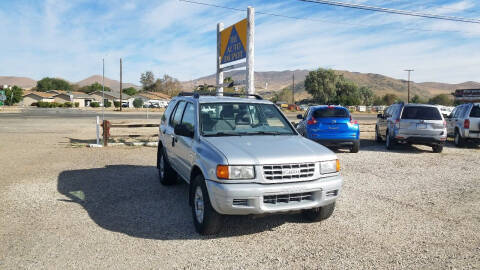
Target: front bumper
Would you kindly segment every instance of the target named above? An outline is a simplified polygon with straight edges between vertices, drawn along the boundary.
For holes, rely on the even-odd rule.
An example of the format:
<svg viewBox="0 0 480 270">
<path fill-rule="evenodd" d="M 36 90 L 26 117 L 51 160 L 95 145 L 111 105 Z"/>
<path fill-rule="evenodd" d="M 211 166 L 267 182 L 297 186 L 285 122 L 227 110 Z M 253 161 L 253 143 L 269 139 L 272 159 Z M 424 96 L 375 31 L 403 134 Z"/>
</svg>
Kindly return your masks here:
<svg viewBox="0 0 480 270">
<path fill-rule="evenodd" d="M 259 184 L 255 183 L 245 184 L 228 184 L 207 180 L 206 183 L 211 203 L 214 209 L 221 214 L 230 215 L 242 215 L 272 213 L 284 212 L 315 208 L 327 205 L 332 203 L 336 200 L 340 193 L 343 181 L 342 176 L 339 175 L 311 181 L 289 183 L 273 184 Z M 309 200 L 288 201 L 286 198 L 293 198 L 299 194 L 309 194 Z M 279 202 L 271 203 L 271 198 L 279 198 Z"/>
</svg>

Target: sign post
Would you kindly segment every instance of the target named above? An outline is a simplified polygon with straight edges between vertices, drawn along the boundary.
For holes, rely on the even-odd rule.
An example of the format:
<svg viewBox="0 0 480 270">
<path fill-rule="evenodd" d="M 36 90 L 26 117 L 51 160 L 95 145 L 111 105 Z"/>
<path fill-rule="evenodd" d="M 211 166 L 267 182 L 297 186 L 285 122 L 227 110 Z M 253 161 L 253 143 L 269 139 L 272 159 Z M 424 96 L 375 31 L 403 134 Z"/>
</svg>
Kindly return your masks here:
<svg viewBox="0 0 480 270">
<path fill-rule="evenodd" d="M 254 81 L 254 7 L 248 7 L 247 12 L 247 18 L 240 21 L 224 29 L 222 23 L 217 24 L 217 71 L 216 75 L 217 91 L 217 95 L 222 96 L 223 94 L 223 83 L 224 71 L 232 70 L 246 67 L 246 86 L 247 94 L 255 94 Z M 225 65 L 231 62 L 238 62 L 232 65 Z M 246 59 L 246 61 L 238 63 L 241 59 Z"/>
</svg>

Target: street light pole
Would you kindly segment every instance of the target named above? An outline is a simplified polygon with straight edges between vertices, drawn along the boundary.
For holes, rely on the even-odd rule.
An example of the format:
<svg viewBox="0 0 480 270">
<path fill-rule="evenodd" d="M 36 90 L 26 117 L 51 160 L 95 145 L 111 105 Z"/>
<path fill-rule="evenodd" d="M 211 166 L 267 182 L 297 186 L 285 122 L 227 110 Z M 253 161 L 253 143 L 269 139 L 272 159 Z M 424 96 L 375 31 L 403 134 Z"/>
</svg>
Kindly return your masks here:
<svg viewBox="0 0 480 270">
<path fill-rule="evenodd" d="M 407 103 L 410 103 L 410 73 L 415 70 L 411 69 L 407 69 L 403 71 L 409 72 L 408 73 L 408 79 L 407 84 L 408 86 L 407 85 L 408 88 Z"/>
</svg>

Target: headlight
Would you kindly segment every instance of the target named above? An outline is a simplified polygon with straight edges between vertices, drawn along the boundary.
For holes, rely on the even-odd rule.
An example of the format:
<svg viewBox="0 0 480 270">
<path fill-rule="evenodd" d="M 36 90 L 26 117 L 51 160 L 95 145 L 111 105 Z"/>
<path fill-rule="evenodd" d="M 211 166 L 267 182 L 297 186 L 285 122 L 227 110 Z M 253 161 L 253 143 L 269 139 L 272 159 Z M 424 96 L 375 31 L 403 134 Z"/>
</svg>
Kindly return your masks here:
<svg viewBox="0 0 480 270">
<path fill-rule="evenodd" d="M 320 170 L 321 174 L 326 174 L 338 172 L 340 171 L 340 164 L 338 159 L 335 160 L 325 161 L 320 162 Z"/>
<path fill-rule="evenodd" d="M 234 166 L 222 165 L 218 165 L 217 168 L 217 177 L 220 179 L 241 180 L 239 179 L 252 179 L 255 177 L 254 168 L 253 166 Z"/>
</svg>

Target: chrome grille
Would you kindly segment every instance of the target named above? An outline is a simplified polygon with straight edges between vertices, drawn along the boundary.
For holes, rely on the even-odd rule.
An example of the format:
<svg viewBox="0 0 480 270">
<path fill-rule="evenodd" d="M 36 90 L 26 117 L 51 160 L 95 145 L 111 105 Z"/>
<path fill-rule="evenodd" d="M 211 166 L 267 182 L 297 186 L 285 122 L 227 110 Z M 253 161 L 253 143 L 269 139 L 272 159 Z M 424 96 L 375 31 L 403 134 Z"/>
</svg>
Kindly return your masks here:
<svg viewBox="0 0 480 270">
<path fill-rule="evenodd" d="M 293 180 L 308 178 L 313 176 L 315 171 L 315 163 L 304 163 L 300 164 L 290 164 L 268 165 L 264 165 L 263 168 L 264 175 L 267 180 L 276 180 L 295 179 Z M 299 171 L 292 173 L 288 173 L 289 169 L 291 171 Z"/>
<path fill-rule="evenodd" d="M 305 193 L 284 194 L 278 195 L 270 195 L 264 196 L 263 200 L 265 204 L 275 204 L 273 205 L 284 203 L 293 203 L 297 202 L 297 203 L 305 201 L 312 201 L 313 199 L 313 195 L 310 191 Z"/>
</svg>

